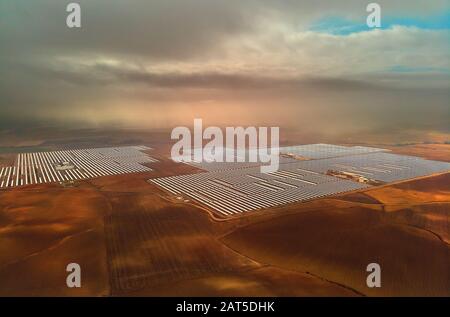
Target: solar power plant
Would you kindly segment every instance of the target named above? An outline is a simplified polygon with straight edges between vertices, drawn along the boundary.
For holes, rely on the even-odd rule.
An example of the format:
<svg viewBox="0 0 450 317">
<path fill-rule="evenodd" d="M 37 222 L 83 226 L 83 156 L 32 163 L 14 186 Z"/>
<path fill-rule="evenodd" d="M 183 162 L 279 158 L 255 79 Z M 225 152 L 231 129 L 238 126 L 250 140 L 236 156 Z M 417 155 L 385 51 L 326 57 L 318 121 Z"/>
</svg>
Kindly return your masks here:
<svg viewBox="0 0 450 317">
<path fill-rule="evenodd" d="M 265 174 L 261 173 L 259 167 L 255 167 L 223 171 L 217 171 L 187 175 L 183 175 L 152 179 L 150 181 L 162 187 L 173 194 L 177 195 L 184 194 L 224 215 L 228 215 L 300 201 L 312 199 L 368 187 L 368 185 L 341 179 L 313 172 L 303 171 L 289 171 L 284 169 L 282 164 L 277 172 Z"/>
<path fill-rule="evenodd" d="M 302 155 L 308 153 L 308 157 L 316 157 L 316 159 L 304 160 L 297 160 L 289 158 L 280 161 L 280 166 L 277 172 L 264 174 L 260 172 L 260 167 L 252 163 L 228 163 L 212 162 L 190 163 L 207 171 L 198 174 L 182 175 L 152 179 L 148 180 L 175 195 L 185 195 L 198 202 L 222 214 L 227 216 L 244 212 L 323 197 L 335 194 L 372 187 L 370 185 L 352 180 L 326 175 L 328 171 L 348 172 L 353 174 L 360 175 L 368 179 L 385 182 L 393 182 L 443 172 L 450 171 L 450 163 L 426 160 L 421 158 L 387 153 L 382 149 L 363 147 L 344 147 L 322 144 L 306 146 L 289 147 Z M 314 148 L 318 148 L 319 154 L 312 153 Z"/>
<path fill-rule="evenodd" d="M 349 172 L 361 175 L 371 179 L 386 182 L 393 182 L 449 171 L 450 169 L 450 163 L 428 160 L 411 156 L 399 155 L 388 153 L 371 153 L 371 154 L 332 158 L 319 160 L 304 161 L 293 164 L 297 167 L 317 172 L 325 173 L 329 170 L 333 170 Z"/>
<path fill-rule="evenodd" d="M 124 147 L 114 147 L 56 151 L 18 154 L 14 166 L 0 167 L 0 188 L 5 188 L 34 184 L 69 181 L 99 177 L 102 176 L 151 171 L 151 169 L 141 164 L 154 162 L 157 160 L 142 152 L 151 149 L 145 146 L 126 146 Z"/>
<path fill-rule="evenodd" d="M 378 148 L 359 146 L 342 146 L 327 144 L 309 144 L 307 145 L 301 145 L 286 147 L 281 147 L 278 149 L 280 154 L 288 154 L 304 158 L 305 159 L 314 159 L 329 158 L 353 155 L 381 152 L 387 151 L 388 150 Z M 198 168 L 209 171 L 217 171 L 253 167 L 264 165 L 266 163 L 258 162 L 252 162 L 248 159 L 251 153 L 256 154 L 258 150 L 246 150 L 243 156 L 232 150 L 224 148 L 222 151 L 230 155 L 234 155 L 234 162 L 225 162 L 225 154 L 222 162 L 209 162 L 206 160 L 199 162 L 195 161 L 193 154 L 192 155 L 189 164 Z M 278 159 L 280 164 L 299 162 L 298 159 L 282 156 Z M 244 162 L 239 161 L 240 156 L 244 158 Z"/>
<path fill-rule="evenodd" d="M 378 148 L 359 146 L 343 146 L 328 144 L 310 144 L 306 145 L 300 145 L 280 148 L 280 153 L 291 154 L 307 158 L 314 159 L 328 158 L 360 154 L 364 154 L 387 151 L 387 150 Z"/>
</svg>

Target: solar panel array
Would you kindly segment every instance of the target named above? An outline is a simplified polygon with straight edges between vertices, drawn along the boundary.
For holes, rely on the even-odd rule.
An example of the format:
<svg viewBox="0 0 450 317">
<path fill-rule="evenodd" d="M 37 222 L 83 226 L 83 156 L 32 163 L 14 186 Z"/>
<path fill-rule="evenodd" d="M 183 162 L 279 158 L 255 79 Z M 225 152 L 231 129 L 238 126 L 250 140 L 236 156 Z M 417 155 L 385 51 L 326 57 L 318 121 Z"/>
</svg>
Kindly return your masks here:
<svg viewBox="0 0 450 317">
<path fill-rule="evenodd" d="M 239 169 L 246 168 L 259 167 L 262 165 L 267 165 L 270 163 L 252 162 L 208 162 L 202 161 L 204 162 L 198 162 L 194 161 L 187 164 L 208 171 L 221 171 Z M 293 163 L 298 161 L 292 158 L 284 157 L 279 157 L 279 164 Z"/>
<path fill-rule="evenodd" d="M 212 153 L 207 154 L 203 153 L 204 156 L 201 161 L 196 160 L 193 151 L 188 150 L 184 153 L 174 158 L 175 161 L 181 161 L 195 167 L 208 171 L 220 171 L 244 168 L 250 168 L 269 164 L 260 160 L 259 151 L 266 152 L 266 149 L 259 150 L 257 149 L 245 149 L 241 152 L 237 150 L 224 147 L 215 149 L 221 153 L 219 161 Z M 279 157 L 280 163 L 296 162 L 298 160 L 288 157 Z"/>
<path fill-rule="evenodd" d="M 124 147 L 114 147 L 56 151 L 18 154 L 14 166 L 0 167 L 0 188 L 5 188 L 33 184 L 69 181 L 83 179 L 93 178 L 102 176 L 151 171 L 151 169 L 141 164 L 154 162 L 157 160 L 142 152 L 151 149 L 145 146 L 126 146 Z M 56 166 L 60 165 L 63 162 L 68 162 L 71 168 L 64 170 L 58 170 Z"/>
<path fill-rule="evenodd" d="M 306 145 L 299 145 L 287 147 L 280 147 L 280 153 L 291 154 L 307 158 L 314 159 L 318 159 L 336 157 L 354 155 L 360 154 L 364 154 L 387 151 L 387 150 L 378 148 L 359 146 L 343 146 L 328 144 L 310 144 Z"/>
<path fill-rule="evenodd" d="M 173 194 L 177 195 L 184 194 L 224 215 L 228 215 L 300 201 L 323 197 L 332 194 L 344 192 L 369 187 L 364 184 L 348 181 L 325 175 L 303 171 L 298 171 L 285 170 L 282 166 L 278 172 L 266 174 L 261 173 L 259 167 L 232 170 L 218 171 L 153 179 L 149 180 L 162 187 Z"/>
<path fill-rule="evenodd" d="M 280 153 L 288 153 L 309 158 L 309 160 L 298 160 L 291 158 L 280 157 L 280 167 L 277 172 L 265 174 L 260 172 L 259 163 L 194 162 L 189 164 L 202 168 L 207 172 L 188 175 L 181 175 L 149 180 L 175 195 L 186 195 L 194 200 L 207 206 L 224 215 L 228 215 L 295 202 L 302 201 L 369 187 L 367 184 L 326 175 L 329 170 L 357 174 L 373 180 L 388 182 L 398 181 L 432 174 L 440 172 L 450 171 L 450 163 L 426 160 L 421 158 L 388 153 L 383 149 L 356 146 L 347 147 L 323 144 L 314 144 L 280 148 Z"/>
<path fill-rule="evenodd" d="M 378 148 L 359 146 L 343 146 L 327 144 L 308 144 L 277 148 L 280 154 L 286 154 L 304 158 L 307 159 L 317 159 L 328 158 L 352 155 L 373 153 L 387 151 L 387 150 Z M 259 161 L 253 162 L 249 161 L 249 157 L 252 153 L 256 158 L 259 151 L 255 149 L 245 150 L 243 154 L 239 154 L 238 151 L 234 151 L 231 149 L 223 148 L 222 151 L 224 153 L 222 162 L 208 162 L 206 158 L 202 162 L 195 161 L 193 153 L 188 153 L 180 157 L 192 159 L 188 164 L 207 171 L 216 171 L 254 167 L 264 165 L 269 163 L 263 163 Z M 279 156 L 279 164 L 293 163 L 298 162 L 298 159 L 284 156 Z M 234 157 L 232 162 L 225 162 L 225 154 Z M 244 158 L 245 162 L 240 162 L 238 158 Z"/>
<path fill-rule="evenodd" d="M 347 156 L 305 161 L 300 161 L 292 164 L 292 168 L 298 168 L 325 174 L 329 170 L 354 173 L 365 177 L 369 179 L 385 182 L 393 182 L 449 171 L 450 169 L 450 163 L 437 161 L 428 160 L 417 157 L 380 152 L 360 155 L 353 155 Z"/>
</svg>

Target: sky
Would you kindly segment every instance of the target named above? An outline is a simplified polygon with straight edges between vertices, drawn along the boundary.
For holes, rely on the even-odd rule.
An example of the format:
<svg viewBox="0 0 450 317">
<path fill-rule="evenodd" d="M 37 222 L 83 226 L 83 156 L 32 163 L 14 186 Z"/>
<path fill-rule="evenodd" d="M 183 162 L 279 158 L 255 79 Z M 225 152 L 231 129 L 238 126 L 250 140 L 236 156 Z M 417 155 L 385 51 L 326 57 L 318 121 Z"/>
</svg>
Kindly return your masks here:
<svg viewBox="0 0 450 317">
<path fill-rule="evenodd" d="M 353 0 L 344 1 L 198 0 L 95 0 L 77 1 L 81 6 L 81 29 L 71 29 L 66 26 L 66 5 L 71 1 L 39 0 L 0 0 L 0 129 L 45 124 L 86 127 L 172 128 L 178 125 L 192 124 L 194 118 L 202 118 L 205 125 L 235 126 L 244 125 L 278 126 L 282 129 L 294 129 L 307 133 L 320 133 L 324 135 L 377 133 L 384 134 L 413 131 L 420 135 L 450 135 L 450 0 L 419 1 L 415 0 L 379 1 L 382 15 L 381 28 L 371 29 L 366 26 L 366 6 L 371 1 Z"/>
</svg>

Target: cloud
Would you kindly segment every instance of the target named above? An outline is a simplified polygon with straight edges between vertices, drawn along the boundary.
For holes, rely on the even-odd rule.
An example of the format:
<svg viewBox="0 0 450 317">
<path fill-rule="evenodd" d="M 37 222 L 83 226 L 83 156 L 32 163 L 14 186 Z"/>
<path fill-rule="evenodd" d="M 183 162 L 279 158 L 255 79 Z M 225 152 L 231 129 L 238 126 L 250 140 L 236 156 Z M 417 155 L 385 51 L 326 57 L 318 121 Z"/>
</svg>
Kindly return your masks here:
<svg viewBox="0 0 450 317">
<path fill-rule="evenodd" d="M 419 16 L 415 15 L 411 16 L 388 16 L 382 15 L 382 23 L 379 29 L 389 29 L 397 26 L 410 27 L 426 30 L 450 30 L 450 9 L 443 12 L 436 12 L 426 16 Z M 364 32 L 372 30 L 367 24 L 365 19 L 361 16 L 354 20 L 340 16 L 326 16 L 316 21 L 315 21 L 309 26 L 309 30 L 316 32 L 326 33 L 336 35 L 346 36 L 353 33 Z"/>
<path fill-rule="evenodd" d="M 130 126 L 138 125 L 159 127 L 170 126 L 200 115 L 218 123 L 233 122 L 258 122 L 294 126 L 300 121 L 302 128 L 315 121 L 314 129 L 343 130 L 414 125 L 443 130 L 448 116 L 450 57 L 449 31 L 439 18 L 448 12 L 448 1 L 429 1 L 425 8 L 422 1 L 379 1 L 385 17 L 397 17 L 386 21 L 388 26 L 381 30 L 358 29 L 367 14 L 361 1 L 250 1 L 190 0 L 153 1 L 136 0 L 128 1 L 79 1 L 82 8 L 82 28 L 78 30 L 65 28 L 65 2 L 46 0 L 36 1 L 0 1 L 0 41 L 7 44 L 0 47 L 0 127 L 9 122 L 27 120 L 27 124 L 36 121 L 105 125 L 118 122 Z M 424 114 L 425 109 L 433 109 L 433 113 Z"/>
<path fill-rule="evenodd" d="M 3 43 L 7 42 L 6 52 L 16 53 L 25 48 L 29 49 L 31 54 L 42 53 L 71 55 L 69 54 L 88 53 L 115 55 L 129 55 L 157 60 L 175 60 L 181 58 L 195 58 L 210 50 L 215 51 L 219 49 L 221 41 L 226 37 L 251 31 L 253 27 L 251 15 L 241 10 L 244 5 L 236 5 L 237 1 L 211 1 L 189 0 L 153 1 L 135 0 L 131 1 L 103 0 L 92 1 L 80 0 L 82 25 L 81 29 L 68 29 L 65 24 L 67 2 L 61 1 L 43 0 L 31 3 L 25 0 L 19 0 L 12 2 L 2 2 L 0 13 L 1 28 L 0 37 Z"/>
</svg>

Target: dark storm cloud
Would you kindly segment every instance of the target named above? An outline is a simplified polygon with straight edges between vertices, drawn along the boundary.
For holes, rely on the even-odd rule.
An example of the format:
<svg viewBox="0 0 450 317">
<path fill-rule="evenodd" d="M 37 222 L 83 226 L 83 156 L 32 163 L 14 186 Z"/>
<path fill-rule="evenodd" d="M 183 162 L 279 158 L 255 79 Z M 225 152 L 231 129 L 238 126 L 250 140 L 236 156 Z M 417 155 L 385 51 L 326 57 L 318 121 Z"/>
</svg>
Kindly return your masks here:
<svg viewBox="0 0 450 317">
<path fill-rule="evenodd" d="M 82 28 L 76 30 L 67 28 L 65 24 L 67 1 L 38 0 L 34 2 L 19 0 L 0 3 L 0 28 L 0 39 L 7 44 L 2 48 L 3 54 L 14 54 L 29 50 L 36 54 L 47 53 L 52 54 L 59 53 L 92 52 L 99 54 L 117 54 L 137 56 L 142 55 L 147 58 L 164 59 L 194 58 L 208 54 L 210 50 L 220 49 L 220 44 L 223 38 L 251 30 L 253 26 L 251 12 L 242 9 L 246 7 L 238 1 L 215 1 L 187 0 L 153 1 L 136 0 L 128 1 L 106 0 L 80 0 L 82 23 Z"/>
<path fill-rule="evenodd" d="M 366 15 L 364 3 L 358 0 L 336 1 L 319 1 L 221 0 L 78 0 L 82 9 L 82 28 L 75 30 L 65 27 L 66 5 L 71 1 L 39 0 L 17 0 L 13 1 L 0 1 L 0 37 L 2 44 L 0 55 L 32 53 L 45 54 L 87 52 L 144 56 L 148 58 L 162 59 L 199 58 L 220 51 L 222 41 L 234 36 L 251 33 L 262 28 L 273 19 L 278 19 L 296 26 L 301 26 L 311 22 L 316 17 L 333 14 L 341 14 L 362 18 Z M 428 2 L 426 6 L 420 0 L 396 1 L 380 0 L 379 2 L 388 13 L 395 14 L 407 12 L 415 14 L 428 11 L 436 12 L 446 7 L 445 2 L 438 0 Z"/>
</svg>

